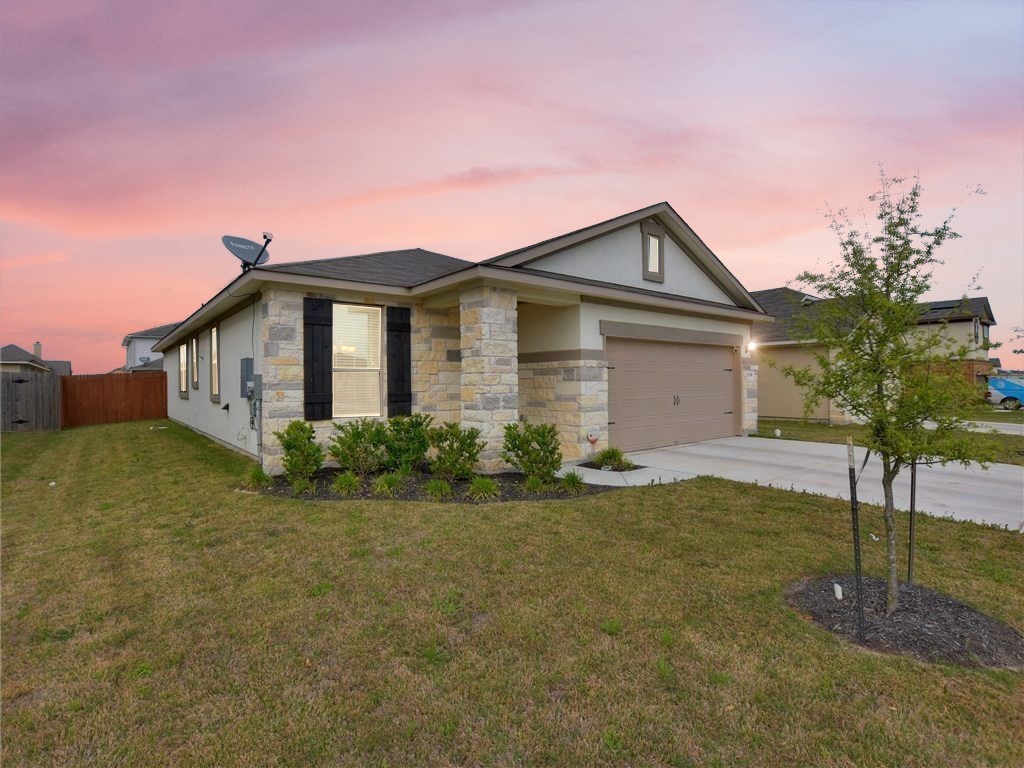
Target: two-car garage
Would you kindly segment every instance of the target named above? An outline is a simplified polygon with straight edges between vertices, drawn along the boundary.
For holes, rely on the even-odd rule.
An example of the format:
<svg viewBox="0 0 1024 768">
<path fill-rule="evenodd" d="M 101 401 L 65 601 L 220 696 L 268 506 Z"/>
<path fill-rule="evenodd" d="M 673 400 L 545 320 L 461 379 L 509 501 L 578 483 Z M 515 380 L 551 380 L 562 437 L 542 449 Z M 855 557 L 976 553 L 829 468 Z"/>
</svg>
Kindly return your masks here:
<svg viewBox="0 0 1024 768">
<path fill-rule="evenodd" d="M 621 323 L 602 322 L 608 365 L 609 444 L 624 450 L 637 450 L 712 439 L 742 434 L 740 394 L 741 378 L 739 351 L 742 337 L 724 334 L 680 331 L 666 328 L 652 334 L 651 328 Z"/>
</svg>

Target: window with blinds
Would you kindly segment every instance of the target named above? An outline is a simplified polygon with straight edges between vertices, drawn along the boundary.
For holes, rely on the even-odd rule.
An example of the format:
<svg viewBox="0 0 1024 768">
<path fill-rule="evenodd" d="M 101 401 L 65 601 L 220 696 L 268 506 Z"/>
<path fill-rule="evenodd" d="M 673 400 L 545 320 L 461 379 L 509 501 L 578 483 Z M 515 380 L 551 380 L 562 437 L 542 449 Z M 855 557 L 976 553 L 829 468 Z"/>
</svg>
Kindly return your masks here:
<svg viewBox="0 0 1024 768">
<path fill-rule="evenodd" d="M 220 399 L 219 380 L 219 340 L 218 327 L 215 326 L 210 329 L 210 392 L 211 400 L 218 403 Z"/>
<path fill-rule="evenodd" d="M 332 336 L 333 417 L 381 416 L 381 309 L 375 306 L 337 304 L 333 304 Z"/>
<path fill-rule="evenodd" d="M 188 358 L 188 348 L 187 344 L 181 344 L 178 349 L 179 379 L 179 394 L 183 396 L 187 396 L 188 390 L 187 364 Z"/>
</svg>

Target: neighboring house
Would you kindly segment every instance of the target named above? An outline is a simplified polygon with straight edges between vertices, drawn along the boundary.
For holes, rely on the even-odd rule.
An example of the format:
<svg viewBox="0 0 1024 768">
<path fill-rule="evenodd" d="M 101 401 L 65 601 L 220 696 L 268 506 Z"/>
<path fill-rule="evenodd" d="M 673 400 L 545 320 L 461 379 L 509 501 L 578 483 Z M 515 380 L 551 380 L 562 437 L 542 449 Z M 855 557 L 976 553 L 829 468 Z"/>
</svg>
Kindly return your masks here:
<svg viewBox="0 0 1024 768">
<path fill-rule="evenodd" d="M 57 376 L 72 375 L 71 361 L 51 360 L 42 360 L 42 348 L 40 342 L 34 342 L 34 353 L 30 353 L 16 345 L 10 344 L 0 348 L 0 370 L 7 372 L 50 372 Z"/>
<path fill-rule="evenodd" d="M 337 420 L 418 413 L 480 429 L 485 445 L 480 464 L 485 471 L 499 470 L 504 426 L 522 419 L 557 424 L 564 457 L 575 460 L 609 444 L 625 449 L 647 448 L 742 434 L 757 427 L 756 370 L 744 353 L 754 324 L 771 320 L 732 274 L 667 203 L 662 203 L 478 263 L 417 249 L 257 267 L 244 272 L 153 347 L 163 354 L 169 383 L 169 417 L 261 459 L 267 471 L 280 472 L 282 449 L 273 434 L 295 418 L 313 422 L 319 442 L 326 443 Z M 245 397 L 247 382 L 254 383 L 254 402 Z"/>
<path fill-rule="evenodd" d="M 763 327 L 756 338 L 757 348 L 755 355 L 758 365 L 758 412 L 762 418 L 804 418 L 804 391 L 780 371 L 783 366 L 818 368 L 813 355 L 825 353 L 821 345 L 796 340 L 797 330 L 802 317 L 820 300 L 816 297 L 784 287 L 752 292 L 752 297 L 777 321 L 772 325 Z M 988 300 L 985 296 L 955 300 L 921 303 L 922 314 L 918 323 L 921 333 L 936 333 L 937 341 L 947 345 L 964 346 L 970 350 L 967 361 L 961 364 L 965 375 L 973 381 L 979 376 L 987 375 L 992 369 L 987 350 L 990 327 L 996 323 Z M 849 419 L 830 401 L 824 400 L 806 417 L 812 420 L 833 423 L 846 423 Z"/>
<path fill-rule="evenodd" d="M 125 336 L 121 345 L 126 348 L 126 363 L 123 369 L 119 368 L 111 372 L 121 372 L 137 370 L 162 370 L 161 353 L 153 351 L 153 346 L 176 327 L 178 323 L 171 323 L 131 333 Z"/>
</svg>

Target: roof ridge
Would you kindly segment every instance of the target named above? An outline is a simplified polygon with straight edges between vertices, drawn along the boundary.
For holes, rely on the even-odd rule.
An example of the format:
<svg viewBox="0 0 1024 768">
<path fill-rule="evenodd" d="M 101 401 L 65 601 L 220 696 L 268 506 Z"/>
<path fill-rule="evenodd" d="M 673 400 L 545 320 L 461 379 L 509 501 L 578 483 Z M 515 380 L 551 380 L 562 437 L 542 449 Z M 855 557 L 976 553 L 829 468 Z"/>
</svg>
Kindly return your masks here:
<svg viewBox="0 0 1024 768">
<path fill-rule="evenodd" d="M 463 259 L 420 247 L 393 249 L 364 253 L 315 259 L 259 265 L 256 269 L 270 269 L 299 266 L 310 264 L 319 264 L 347 259 L 361 258 L 401 253 L 419 252 L 465 262 L 470 264 L 474 263 Z"/>
</svg>

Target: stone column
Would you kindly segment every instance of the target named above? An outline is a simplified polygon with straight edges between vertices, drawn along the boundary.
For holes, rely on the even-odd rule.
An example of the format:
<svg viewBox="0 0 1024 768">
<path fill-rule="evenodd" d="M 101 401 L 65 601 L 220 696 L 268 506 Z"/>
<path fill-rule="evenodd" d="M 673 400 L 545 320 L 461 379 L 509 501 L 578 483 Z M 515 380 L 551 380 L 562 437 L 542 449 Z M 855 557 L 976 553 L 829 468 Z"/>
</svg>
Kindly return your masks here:
<svg viewBox="0 0 1024 768">
<path fill-rule="evenodd" d="M 263 469 L 273 475 L 283 472 L 283 450 L 273 433 L 284 429 L 290 421 L 304 418 L 303 365 L 303 293 L 271 288 L 263 292 L 261 304 L 261 369 L 263 385 L 262 435 L 263 445 Z"/>
<path fill-rule="evenodd" d="M 503 426 L 518 421 L 518 365 L 517 298 L 515 290 L 486 286 L 464 290 L 460 296 L 461 364 L 461 419 L 463 426 L 478 428 L 485 445 L 480 458 L 480 468 L 485 472 L 496 472 L 506 468 L 500 457 L 504 437 Z"/>
</svg>

